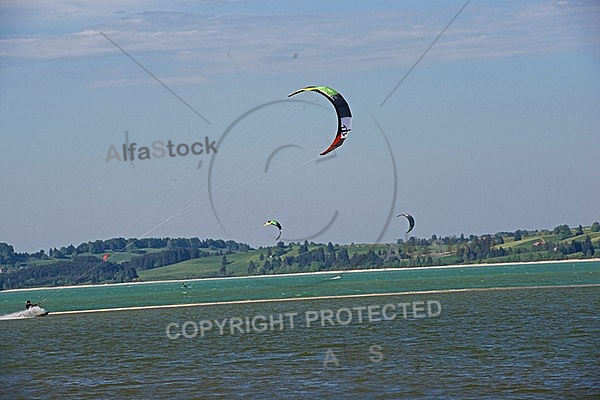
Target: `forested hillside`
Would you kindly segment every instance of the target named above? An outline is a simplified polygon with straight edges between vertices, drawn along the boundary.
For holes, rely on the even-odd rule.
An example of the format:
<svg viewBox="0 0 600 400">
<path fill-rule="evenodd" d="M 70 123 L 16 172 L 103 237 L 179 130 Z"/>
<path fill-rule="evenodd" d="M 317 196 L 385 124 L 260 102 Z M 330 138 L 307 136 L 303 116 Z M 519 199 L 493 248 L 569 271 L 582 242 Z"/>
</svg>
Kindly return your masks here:
<svg viewBox="0 0 600 400">
<path fill-rule="evenodd" d="M 13 246 L 0 242 L 0 289 L 10 289 L 47 286 L 110 283 L 163 279 L 185 279 L 325 271 L 377 268 L 402 268 L 479 263 L 521 262 L 593 258 L 600 257 L 600 223 L 594 222 L 590 227 L 560 225 L 551 230 L 521 230 L 482 235 L 431 237 L 427 239 L 411 237 L 406 241 L 399 239 L 394 243 L 382 244 L 356 244 L 344 245 L 328 243 L 278 243 L 272 247 L 253 249 L 249 245 L 232 241 L 192 238 L 115 238 L 43 250 L 31 254 L 15 252 Z"/>
</svg>

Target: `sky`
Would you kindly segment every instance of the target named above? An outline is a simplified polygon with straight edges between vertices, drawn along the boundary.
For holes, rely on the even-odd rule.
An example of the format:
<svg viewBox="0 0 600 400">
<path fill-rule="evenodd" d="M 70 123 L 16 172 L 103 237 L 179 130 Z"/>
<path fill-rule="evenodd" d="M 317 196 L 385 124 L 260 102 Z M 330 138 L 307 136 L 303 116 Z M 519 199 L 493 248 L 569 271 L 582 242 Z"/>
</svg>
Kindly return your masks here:
<svg viewBox="0 0 600 400">
<path fill-rule="evenodd" d="M 387 243 L 405 237 L 406 220 L 395 216 L 406 211 L 416 218 L 415 237 L 480 234 L 521 229 L 550 229 L 562 224 L 587 226 L 600 219 L 600 3 L 589 1 L 347 1 L 343 2 L 217 1 L 8 1 L 0 2 L 0 187 L 0 240 L 28 252 L 115 237 L 197 237 L 240 241 L 255 247 L 275 244 L 276 228 L 262 224 L 273 217 L 283 225 L 282 240 L 345 243 Z M 353 113 L 352 130 L 343 146 L 324 157 L 318 155 L 332 142 L 337 124 L 335 112 L 323 95 L 305 92 L 288 99 L 288 94 L 307 85 L 328 85 L 344 95 Z M 135 143 L 134 160 L 124 160 L 122 146 Z M 145 146 L 151 159 L 138 159 Z"/>
</svg>

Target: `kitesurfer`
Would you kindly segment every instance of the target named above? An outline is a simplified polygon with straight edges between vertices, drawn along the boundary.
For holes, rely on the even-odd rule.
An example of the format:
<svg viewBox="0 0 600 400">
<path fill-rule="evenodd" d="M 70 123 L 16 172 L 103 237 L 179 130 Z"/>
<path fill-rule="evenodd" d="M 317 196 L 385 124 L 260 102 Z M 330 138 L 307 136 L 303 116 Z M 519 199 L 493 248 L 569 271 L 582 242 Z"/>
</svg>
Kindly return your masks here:
<svg viewBox="0 0 600 400">
<path fill-rule="evenodd" d="M 28 301 L 27 299 L 26 304 L 26 309 L 28 309 L 32 307 L 38 306 L 38 304 L 32 304 L 29 299 Z"/>
</svg>

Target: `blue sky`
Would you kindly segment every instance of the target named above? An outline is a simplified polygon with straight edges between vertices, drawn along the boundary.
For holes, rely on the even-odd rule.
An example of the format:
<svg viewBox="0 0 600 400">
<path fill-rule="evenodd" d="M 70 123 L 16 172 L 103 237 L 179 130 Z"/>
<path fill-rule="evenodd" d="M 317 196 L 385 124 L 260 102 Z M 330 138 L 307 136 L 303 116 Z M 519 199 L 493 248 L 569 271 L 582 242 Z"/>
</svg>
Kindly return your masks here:
<svg viewBox="0 0 600 400">
<path fill-rule="evenodd" d="M 597 2 L 559 1 L 470 2 L 397 89 L 393 89 L 463 6 L 464 1 L 343 2 L 259 2 L 231 1 L 165 2 L 141 1 L 11 1 L 0 3 L 0 133 L 2 180 L 0 240 L 14 245 L 17 251 L 32 251 L 110 237 L 187 236 L 232 239 L 256 246 L 273 244 L 276 233 L 262 222 L 275 217 L 285 228 L 281 239 L 340 243 L 389 242 L 402 237 L 406 222 L 389 216 L 408 211 L 416 217 L 415 236 L 478 234 L 520 229 L 552 228 L 559 224 L 588 225 L 600 219 L 599 153 L 600 145 L 600 7 Z M 219 142 L 218 153 L 126 161 L 106 160 L 111 144 L 119 150 L 126 139 L 148 147 L 157 141 L 189 144 L 208 140 Z M 329 85 L 344 94 L 353 112 L 353 129 L 345 144 L 325 159 L 317 155 L 332 141 L 336 123 L 331 104 L 315 93 L 302 93 L 289 102 L 287 94 L 306 85 Z M 175 96 L 101 34 L 110 38 L 179 97 Z"/>
</svg>

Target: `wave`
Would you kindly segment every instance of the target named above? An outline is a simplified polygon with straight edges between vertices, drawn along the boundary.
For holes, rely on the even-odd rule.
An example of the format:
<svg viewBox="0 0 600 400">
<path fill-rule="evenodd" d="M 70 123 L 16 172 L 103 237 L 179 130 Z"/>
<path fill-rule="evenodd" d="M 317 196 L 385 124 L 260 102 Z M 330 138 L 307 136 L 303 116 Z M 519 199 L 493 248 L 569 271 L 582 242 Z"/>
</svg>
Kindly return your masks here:
<svg viewBox="0 0 600 400">
<path fill-rule="evenodd" d="M 7 320 L 27 318 L 31 318 L 43 316 L 47 315 L 49 313 L 44 308 L 37 306 L 33 306 L 28 309 L 13 313 L 0 316 L 0 320 Z"/>
</svg>

